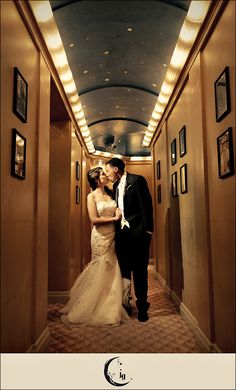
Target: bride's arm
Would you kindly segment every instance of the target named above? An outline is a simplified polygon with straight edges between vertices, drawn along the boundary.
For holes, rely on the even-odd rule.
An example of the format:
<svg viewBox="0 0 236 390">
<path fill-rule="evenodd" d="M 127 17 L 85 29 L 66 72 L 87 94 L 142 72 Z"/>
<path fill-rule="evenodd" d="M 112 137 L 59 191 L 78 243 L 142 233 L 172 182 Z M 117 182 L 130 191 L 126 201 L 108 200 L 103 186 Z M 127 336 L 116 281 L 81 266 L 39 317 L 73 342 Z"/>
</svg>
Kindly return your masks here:
<svg viewBox="0 0 236 390">
<path fill-rule="evenodd" d="M 116 215 L 113 217 L 99 217 L 94 197 L 92 193 L 90 193 L 87 198 L 87 207 L 90 220 L 94 225 L 99 224 L 103 224 L 112 222 L 117 221 L 121 218 L 121 214 L 120 214 L 119 210 L 116 210 Z"/>
</svg>

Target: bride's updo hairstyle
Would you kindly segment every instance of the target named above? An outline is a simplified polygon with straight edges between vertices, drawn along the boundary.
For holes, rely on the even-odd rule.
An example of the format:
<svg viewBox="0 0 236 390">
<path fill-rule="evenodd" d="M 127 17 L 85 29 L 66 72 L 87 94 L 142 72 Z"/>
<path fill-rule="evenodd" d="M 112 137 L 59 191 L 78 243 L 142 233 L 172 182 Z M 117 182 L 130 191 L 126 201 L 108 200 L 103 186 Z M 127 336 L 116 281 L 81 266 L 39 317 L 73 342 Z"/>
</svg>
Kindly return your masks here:
<svg viewBox="0 0 236 390">
<path fill-rule="evenodd" d="M 88 171 L 87 176 L 87 177 L 89 184 L 93 191 L 98 187 L 97 182 L 100 176 L 101 171 L 103 171 L 103 168 L 101 167 L 95 167 Z M 107 194 L 113 198 L 113 193 L 106 185 L 104 188 Z"/>
<path fill-rule="evenodd" d="M 97 180 L 99 179 L 101 171 L 104 170 L 100 167 L 95 167 L 88 171 L 87 176 L 89 184 L 93 191 L 96 190 L 97 186 Z"/>
</svg>

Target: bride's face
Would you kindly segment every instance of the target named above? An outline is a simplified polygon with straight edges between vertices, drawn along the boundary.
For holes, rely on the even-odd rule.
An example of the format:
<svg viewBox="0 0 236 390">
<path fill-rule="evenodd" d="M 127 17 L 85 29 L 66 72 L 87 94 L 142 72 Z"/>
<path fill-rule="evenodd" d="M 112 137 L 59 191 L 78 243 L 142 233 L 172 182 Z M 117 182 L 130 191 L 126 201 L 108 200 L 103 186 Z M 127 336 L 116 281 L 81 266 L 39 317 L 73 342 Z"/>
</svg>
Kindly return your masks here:
<svg viewBox="0 0 236 390">
<path fill-rule="evenodd" d="M 109 181 L 104 171 L 102 170 L 100 173 L 99 179 L 101 184 L 106 185 Z"/>
</svg>

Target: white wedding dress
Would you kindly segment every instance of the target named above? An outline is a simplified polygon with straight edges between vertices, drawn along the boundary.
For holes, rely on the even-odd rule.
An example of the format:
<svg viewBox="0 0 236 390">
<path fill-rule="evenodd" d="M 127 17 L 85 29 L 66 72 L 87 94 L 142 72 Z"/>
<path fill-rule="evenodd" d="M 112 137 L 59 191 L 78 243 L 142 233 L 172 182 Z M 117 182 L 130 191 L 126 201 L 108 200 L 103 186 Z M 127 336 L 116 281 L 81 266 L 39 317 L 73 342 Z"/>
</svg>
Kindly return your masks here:
<svg viewBox="0 0 236 390">
<path fill-rule="evenodd" d="M 129 318 L 125 310 L 122 305 L 122 296 L 123 284 L 119 266 L 115 251 L 115 243 L 114 239 L 115 233 L 115 224 L 113 222 L 105 224 L 97 225 L 93 227 L 91 236 L 92 258 L 90 262 L 76 280 L 71 290 L 69 302 L 59 311 L 64 314 L 61 318 L 65 324 L 101 326 L 104 325 L 118 325 L 122 322 L 126 322 Z M 115 215 L 116 204 L 114 200 L 105 201 L 101 200 L 96 202 L 97 209 L 100 216 L 107 217 L 111 217 Z"/>
</svg>

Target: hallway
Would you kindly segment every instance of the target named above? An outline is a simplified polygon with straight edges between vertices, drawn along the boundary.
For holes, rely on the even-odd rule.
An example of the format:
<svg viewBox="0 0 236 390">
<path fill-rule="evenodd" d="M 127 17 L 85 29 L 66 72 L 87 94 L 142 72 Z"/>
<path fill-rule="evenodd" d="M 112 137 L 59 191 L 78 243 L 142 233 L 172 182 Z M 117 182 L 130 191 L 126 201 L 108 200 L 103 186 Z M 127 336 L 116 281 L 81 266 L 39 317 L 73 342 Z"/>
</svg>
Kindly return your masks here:
<svg viewBox="0 0 236 390">
<path fill-rule="evenodd" d="M 49 304 L 48 311 L 48 324 L 51 335 L 51 340 L 47 352 L 52 353 L 158 353 L 197 353 L 202 352 L 192 332 L 180 315 L 177 308 L 164 289 L 156 279 L 153 267 L 149 265 L 149 300 L 151 304 L 149 311 L 149 322 L 141 323 L 137 320 L 134 303 L 132 303 L 133 311 L 130 322 L 117 327 L 94 327 L 78 326 L 68 327 L 61 322 L 58 310 L 62 305 L 59 303 Z"/>
</svg>

